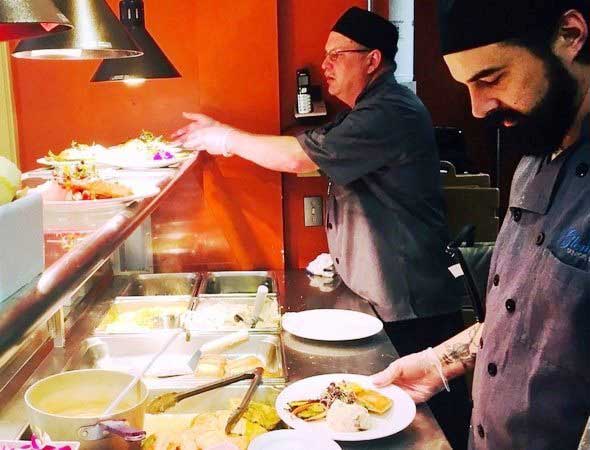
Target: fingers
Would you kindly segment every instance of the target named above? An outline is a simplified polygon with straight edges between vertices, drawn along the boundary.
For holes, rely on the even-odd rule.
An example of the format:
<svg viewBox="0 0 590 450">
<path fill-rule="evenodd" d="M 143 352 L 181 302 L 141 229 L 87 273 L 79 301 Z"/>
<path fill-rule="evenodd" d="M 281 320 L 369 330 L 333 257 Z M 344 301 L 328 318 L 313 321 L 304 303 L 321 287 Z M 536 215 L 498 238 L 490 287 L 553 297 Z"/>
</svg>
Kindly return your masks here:
<svg viewBox="0 0 590 450">
<path fill-rule="evenodd" d="M 211 117 L 200 113 L 196 113 L 184 112 L 183 115 L 186 118 L 192 121 L 194 125 L 201 127 L 211 126 L 219 123 Z"/>
<path fill-rule="evenodd" d="M 197 129 L 203 128 L 211 126 L 218 124 L 215 120 L 208 116 L 200 113 L 183 112 L 183 117 L 184 117 L 192 121 L 191 123 L 179 129 L 171 134 L 170 137 L 171 139 L 175 140 L 174 144 L 183 144 L 183 140 L 181 138 L 188 134 Z"/>
<path fill-rule="evenodd" d="M 183 112 L 182 114 L 183 116 L 184 117 L 190 120 L 196 121 L 200 121 L 208 118 L 209 117 L 205 115 L 200 113 Z"/>
<path fill-rule="evenodd" d="M 189 132 L 191 128 L 190 124 L 189 124 L 177 130 L 170 135 L 170 137 L 174 139 L 175 138 L 179 137 Z"/>
<path fill-rule="evenodd" d="M 396 362 L 393 362 L 384 370 L 372 376 L 371 379 L 375 386 L 380 387 L 384 387 L 393 383 L 401 374 L 401 370 L 399 366 Z"/>
<path fill-rule="evenodd" d="M 188 149 L 201 151 L 199 150 L 206 150 L 203 145 L 200 141 L 199 139 L 189 139 L 191 138 L 184 140 L 182 144 L 183 148 Z"/>
</svg>

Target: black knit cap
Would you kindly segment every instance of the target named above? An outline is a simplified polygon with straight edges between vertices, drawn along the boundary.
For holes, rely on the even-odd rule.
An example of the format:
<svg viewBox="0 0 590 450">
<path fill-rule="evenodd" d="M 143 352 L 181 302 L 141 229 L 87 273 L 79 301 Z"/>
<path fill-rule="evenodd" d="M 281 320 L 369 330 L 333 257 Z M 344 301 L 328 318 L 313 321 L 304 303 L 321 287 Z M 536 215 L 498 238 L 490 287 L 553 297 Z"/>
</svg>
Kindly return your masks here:
<svg viewBox="0 0 590 450">
<path fill-rule="evenodd" d="M 590 12 L 590 0 L 439 0 L 439 23 L 441 38 L 441 50 L 444 55 L 521 37 L 525 37 L 543 31 L 551 31 L 556 29 L 560 17 L 569 10 L 575 9 L 586 15 Z"/>
<path fill-rule="evenodd" d="M 350 7 L 338 20 L 333 27 L 332 31 L 339 33 L 351 39 L 361 45 L 370 49 L 377 49 L 381 51 L 385 57 L 393 61 L 397 52 L 397 47 L 399 35 L 395 25 L 382 17 L 369 11 L 356 7 Z"/>
</svg>

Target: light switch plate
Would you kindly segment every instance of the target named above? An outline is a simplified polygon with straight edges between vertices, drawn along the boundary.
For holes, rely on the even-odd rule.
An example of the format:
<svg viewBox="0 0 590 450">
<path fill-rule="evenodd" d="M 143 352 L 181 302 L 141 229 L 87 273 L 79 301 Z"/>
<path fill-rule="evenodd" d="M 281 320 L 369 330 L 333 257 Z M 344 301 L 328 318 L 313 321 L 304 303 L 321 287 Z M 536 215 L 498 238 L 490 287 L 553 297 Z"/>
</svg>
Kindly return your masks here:
<svg viewBox="0 0 590 450">
<path fill-rule="evenodd" d="M 312 197 L 304 197 L 304 223 L 306 227 L 319 226 L 323 226 L 323 198 L 320 196 L 316 196 Z"/>
</svg>

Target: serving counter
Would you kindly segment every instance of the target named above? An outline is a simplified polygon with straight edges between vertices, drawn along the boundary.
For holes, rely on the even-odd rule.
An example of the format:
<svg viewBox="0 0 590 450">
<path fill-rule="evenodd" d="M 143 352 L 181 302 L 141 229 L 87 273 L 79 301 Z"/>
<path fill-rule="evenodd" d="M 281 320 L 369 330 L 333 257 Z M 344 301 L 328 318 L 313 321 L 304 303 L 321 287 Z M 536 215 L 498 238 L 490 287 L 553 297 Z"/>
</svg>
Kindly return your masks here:
<svg viewBox="0 0 590 450">
<path fill-rule="evenodd" d="M 50 265 L 40 277 L 0 305 L 0 439 L 16 439 L 26 432 L 27 422 L 23 393 L 34 382 L 53 374 L 80 367 L 82 347 L 98 328 L 117 297 L 138 289 L 130 280 L 134 275 L 114 271 L 112 255 L 161 202 L 166 202 L 166 193 L 195 161 L 191 160 L 184 163 L 171 178 L 164 180 L 161 185 L 162 191 L 157 197 L 134 204 L 119 213 L 98 230 L 89 235 Z M 352 373 L 369 375 L 383 369 L 398 356 L 384 331 L 363 340 L 340 343 L 332 343 L 303 340 L 283 331 L 281 337 L 288 383 L 311 376 L 329 373 Z M 282 312 L 324 308 L 340 308 L 375 314 L 367 302 L 355 295 L 337 280 L 325 280 L 309 276 L 303 271 L 275 272 L 277 295 Z M 341 443 L 342 449 L 414 449 L 427 450 L 451 449 L 427 406 L 418 404 L 416 417 L 410 426 L 396 435 L 378 440 L 353 443 Z"/>
</svg>

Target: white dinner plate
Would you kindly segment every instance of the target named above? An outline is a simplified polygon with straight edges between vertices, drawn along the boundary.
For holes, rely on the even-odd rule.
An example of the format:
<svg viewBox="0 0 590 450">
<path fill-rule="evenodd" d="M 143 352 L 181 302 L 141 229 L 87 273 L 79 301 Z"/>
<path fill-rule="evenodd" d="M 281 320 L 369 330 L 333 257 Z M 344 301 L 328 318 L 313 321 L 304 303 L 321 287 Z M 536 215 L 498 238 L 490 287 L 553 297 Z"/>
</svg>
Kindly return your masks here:
<svg viewBox="0 0 590 450">
<path fill-rule="evenodd" d="M 255 438 L 249 445 L 248 450 L 342 450 L 340 446 L 331 439 L 321 436 L 313 436 L 303 432 L 295 430 L 275 430 L 261 435 Z"/>
<path fill-rule="evenodd" d="M 410 396 L 399 387 L 392 385 L 382 388 L 373 387 L 370 377 L 362 375 L 348 374 L 326 374 L 300 380 L 286 387 L 277 397 L 275 405 L 278 415 L 287 425 L 297 430 L 306 432 L 311 435 L 317 435 L 326 436 L 337 441 L 362 441 L 382 438 L 396 433 L 404 429 L 412 423 L 416 413 L 416 407 Z M 393 403 L 391 409 L 382 415 L 370 414 L 372 425 L 370 429 L 364 431 L 343 433 L 331 430 L 325 420 L 306 422 L 291 414 L 288 410 L 288 403 L 294 401 L 319 398 L 331 382 L 339 382 L 343 380 L 356 383 L 366 388 L 374 390 L 392 399 Z"/>
<path fill-rule="evenodd" d="M 58 161 L 44 157 L 43 157 L 36 160 L 39 164 L 51 167 L 55 167 L 72 165 L 80 163 L 81 161 L 94 162 L 95 160 L 94 158 L 90 158 L 82 160 L 83 159 L 68 160 Z"/>
<path fill-rule="evenodd" d="M 383 323 L 376 317 L 356 311 L 339 309 L 316 309 L 293 313 L 287 313 L 283 315 L 282 323 L 283 329 L 294 335 L 302 338 L 325 341 L 343 341 L 360 339 L 372 336 L 380 332 L 383 328 Z"/>
<path fill-rule="evenodd" d="M 180 163 L 193 156 L 192 154 L 187 154 L 180 157 L 174 157 L 170 159 L 155 160 L 149 159 L 139 159 L 126 157 L 124 154 L 116 155 L 108 153 L 113 151 L 108 151 L 104 154 L 99 156 L 96 161 L 101 164 L 117 167 L 124 169 L 142 169 L 161 168 L 166 167 Z"/>
</svg>

